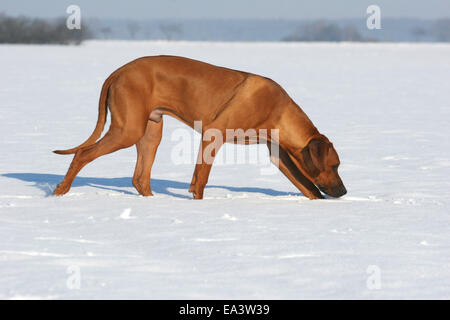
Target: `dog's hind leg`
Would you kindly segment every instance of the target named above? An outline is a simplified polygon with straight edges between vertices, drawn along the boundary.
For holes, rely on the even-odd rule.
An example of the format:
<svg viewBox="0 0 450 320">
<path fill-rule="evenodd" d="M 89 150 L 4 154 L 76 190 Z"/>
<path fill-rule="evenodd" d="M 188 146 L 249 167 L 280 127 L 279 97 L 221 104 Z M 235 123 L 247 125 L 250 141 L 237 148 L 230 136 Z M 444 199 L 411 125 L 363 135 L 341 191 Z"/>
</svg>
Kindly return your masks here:
<svg viewBox="0 0 450 320">
<path fill-rule="evenodd" d="M 125 134 L 124 131 L 116 127 L 112 127 L 106 134 L 104 137 L 94 144 L 80 149 L 76 153 L 67 173 L 63 180 L 54 191 L 54 195 L 62 195 L 68 192 L 76 176 L 83 167 L 90 162 L 99 157 L 130 146 L 136 143 L 142 136 L 136 131 Z"/>
<path fill-rule="evenodd" d="M 129 147 L 137 143 L 145 133 L 149 115 L 144 103 L 137 98 L 130 92 L 118 90 L 112 92 L 109 106 L 111 113 L 111 125 L 109 130 L 104 137 L 94 144 L 81 148 L 76 152 L 68 171 L 64 179 L 57 187 L 54 191 L 54 195 L 62 195 L 68 192 L 76 176 L 84 166 L 98 157 L 111 153 L 120 149 Z"/>
<path fill-rule="evenodd" d="M 269 148 L 270 158 L 273 164 L 278 167 L 283 174 L 307 197 L 310 199 L 323 199 L 322 195 L 315 185 L 305 177 L 292 161 L 286 151 L 278 145 L 274 145 L 274 147 L 278 147 L 278 155 L 272 153 L 272 142 L 267 142 L 268 150 Z"/>
<path fill-rule="evenodd" d="M 134 186 L 139 193 L 144 196 L 150 196 L 152 195 L 150 183 L 151 169 L 153 164 L 157 149 L 160 143 L 162 135 L 163 122 L 162 119 L 158 122 L 150 121 L 149 119 L 144 136 L 136 143 L 137 153 L 137 161 L 132 181 Z"/>
</svg>

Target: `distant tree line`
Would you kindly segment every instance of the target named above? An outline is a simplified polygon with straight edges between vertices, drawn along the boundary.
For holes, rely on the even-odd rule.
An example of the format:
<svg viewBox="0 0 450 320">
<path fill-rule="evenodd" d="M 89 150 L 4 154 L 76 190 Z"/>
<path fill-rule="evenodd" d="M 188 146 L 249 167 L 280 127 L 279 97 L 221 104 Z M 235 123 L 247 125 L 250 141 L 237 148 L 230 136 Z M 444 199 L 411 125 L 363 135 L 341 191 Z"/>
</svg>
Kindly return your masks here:
<svg viewBox="0 0 450 320">
<path fill-rule="evenodd" d="M 414 27 L 410 32 L 413 36 L 415 41 L 422 41 L 427 38 L 430 38 L 436 41 L 441 42 L 450 42 L 450 18 L 442 18 L 444 19 L 439 19 L 435 21 L 431 27 L 427 28 L 420 26 Z"/>
<path fill-rule="evenodd" d="M 334 42 L 345 41 L 373 41 L 373 39 L 366 39 L 362 37 L 362 36 L 355 27 L 350 25 L 342 27 L 334 23 L 329 22 L 322 20 L 309 23 L 302 24 L 296 31 L 282 39 L 284 41 L 330 41 Z"/>
<path fill-rule="evenodd" d="M 444 18 L 436 21 L 430 31 L 434 36 L 437 41 L 446 42 L 450 42 L 450 18 Z"/>
<path fill-rule="evenodd" d="M 378 39 L 363 37 L 354 25 L 343 26 L 343 27 L 335 23 L 323 20 L 319 20 L 308 23 L 301 24 L 295 31 L 282 39 L 282 41 L 330 41 L 334 42 L 345 41 L 357 41 L 361 42 L 366 41 L 376 41 Z M 429 28 L 426 28 L 419 26 L 414 27 L 410 32 L 414 39 L 414 41 L 422 41 L 425 39 L 442 42 L 450 42 L 450 18 L 437 19 Z"/>
<path fill-rule="evenodd" d="M 66 27 L 66 18 L 60 18 L 47 20 L 36 18 L 31 18 L 22 16 L 16 17 L 9 16 L 5 14 L 0 14 L 0 43 L 18 43 L 41 44 L 79 44 L 84 40 L 90 36 L 89 30 L 84 24 L 80 30 L 76 29 L 70 30 Z"/>
<path fill-rule="evenodd" d="M 192 22 L 190 31 L 184 32 L 184 25 L 178 22 L 164 21 L 156 21 L 152 24 L 140 23 L 136 21 L 129 21 L 125 23 L 119 23 L 115 25 L 107 24 L 95 18 L 83 23 L 81 29 L 69 30 L 66 26 L 66 18 L 53 19 L 49 20 L 22 16 L 14 17 L 0 13 L 0 43 L 62 44 L 80 44 L 83 40 L 92 38 L 111 39 L 123 38 L 128 39 L 159 39 L 174 40 L 193 39 Z M 360 28 L 363 26 L 354 23 L 346 24 L 324 20 L 300 23 L 296 30 L 281 39 L 283 41 L 356 41 L 360 42 L 371 41 L 379 41 L 375 38 L 370 38 L 361 34 L 369 34 Z M 450 42 L 450 18 L 443 18 L 427 24 L 419 22 L 409 30 L 409 38 L 405 36 L 400 41 L 431 41 Z M 215 40 L 214 35 L 216 29 L 212 28 L 210 40 Z M 230 26 L 222 26 L 222 31 Z M 392 31 L 386 28 L 387 32 Z M 261 35 L 265 30 L 261 30 Z M 403 33 L 408 35 L 408 31 Z M 211 21 L 211 25 L 215 22 Z"/>
<path fill-rule="evenodd" d="M 179 38 L 183 34 L 182 25 L 178 23 L 159 23 L 155 28 L 151 29 L 144 25 L 142 25 L 135 21 L 130 21 L 125 25 L 121 27 L 128 32 L 127 39 L 135 40 L 137 35 L 140 33 L 144 36 L 141 40 L 145 40 L 150 39 L 150 34 L 158 29 L 160 31 L 161 37 L 160 39 L 164 39 L 169 41 L 175 38 Z M 92 32 L 94 38 L 110 39 L 113 33 L 112 27 L 102 25 L 99 21 L 95 21 L 94 29 L 93 27 L 92 29 L 97 32 Z M 119 28 L 115 27 L 116 31 Z"/>
</svg>

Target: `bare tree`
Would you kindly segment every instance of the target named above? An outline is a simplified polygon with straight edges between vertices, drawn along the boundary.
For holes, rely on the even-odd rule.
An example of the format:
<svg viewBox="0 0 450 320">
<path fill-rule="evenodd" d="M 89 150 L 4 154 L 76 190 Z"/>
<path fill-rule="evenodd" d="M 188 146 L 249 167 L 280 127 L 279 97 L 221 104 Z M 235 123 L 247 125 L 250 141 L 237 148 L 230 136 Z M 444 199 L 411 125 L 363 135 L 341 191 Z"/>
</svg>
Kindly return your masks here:
<svg viewBox="0 0 450 320">
<path fill-rule="evenodd" d="M 137 33 L 140 29 L 140 25 L 138 23 L 134 22 L 131 22 L 127 24 L 127 28 L 131 39 L 135 39 L 136 32 Z"/>
<path fill-rule="evenodd" d="M 433 33 L 437 41 L 446 42 L 450 42 L 450 18 L 442 18 L 444 19 L 440 19 L 435 22 L 432 28 Z"/>
<path fill-rule="evenodd" d="M 159 27 L 161 31 L 164 35 L 167 40 L 172 40 L 173 36 L 176 34 L 180 34 L 182 33 L 182 29 L 180 24 L 160 24 Z"/>
<path fill-rule="evenodd" d="M 151 37 L 152 31 L 147 27 L 145 27 L 144 30 L 144 38 L 146 39 L 150 39 Z"/>
<path fill-rule="evenodd" d="M 411 34 L 413 35 L 415 41 L 420 41 L 421 38 L 426 34 L 426 30 L 424 28 L 420 27 L 416 27 L 411 30 Z"/>
<path fill-rule="evenodd" d="M 110 27 L 102 27 L 100 30 L 100 31 L 102 34 L 104 39 L 109 39 L 110 35 L 111 35 L 112 31 Z"/>
</svg>

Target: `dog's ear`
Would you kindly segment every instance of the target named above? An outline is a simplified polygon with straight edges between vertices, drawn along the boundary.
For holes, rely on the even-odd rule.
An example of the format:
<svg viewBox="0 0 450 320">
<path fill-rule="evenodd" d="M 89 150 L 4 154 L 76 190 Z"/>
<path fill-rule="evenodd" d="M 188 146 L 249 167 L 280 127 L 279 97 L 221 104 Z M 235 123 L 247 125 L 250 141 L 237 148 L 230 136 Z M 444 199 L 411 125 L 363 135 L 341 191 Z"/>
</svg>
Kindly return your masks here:
<svg viewBox="0 0 450 320">
<path fill-rule="evenodd" d="M 312 175 L 310 176 L 315 176 L 319 175 L 321 171 L 325 169 L 326 156 L 328 151 L 327 144 L 323 139 L 319 138 L 314 138 L 309 141 L 306 147 L 302 151 L 302 157 L 305 165 L 305 169 Z"/>
</svg>

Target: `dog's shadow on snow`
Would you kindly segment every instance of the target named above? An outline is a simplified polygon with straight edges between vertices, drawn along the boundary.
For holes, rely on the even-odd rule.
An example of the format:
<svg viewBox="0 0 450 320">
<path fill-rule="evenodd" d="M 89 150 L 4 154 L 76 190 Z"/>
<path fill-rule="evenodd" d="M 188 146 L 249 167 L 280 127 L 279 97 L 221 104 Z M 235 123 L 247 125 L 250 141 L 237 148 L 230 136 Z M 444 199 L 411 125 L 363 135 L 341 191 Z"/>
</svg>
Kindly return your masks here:
<svg viewBox="0 0 450 320">
<path fill-rule="evenodd" d="M 137 194 L 137 192 L 132 192 L 119 188 L 134 188 L 131 182 L 131 177 L 111 178 L 83 177 L 76 177 L 71 187 L 90 186 L 96 188 L 120 192 L 126 194 Z M 34 173 L 7 173 L 0 176 L 16 179 L 27 182 L 33 182 L 34 186 L 45 192 L 46 196 L 50 196 L 56 186 L 65 177 L 62 175 Z M 190 185 L 189 183 L 182 182 L 171 180 L 155 179 L 151 178 L 151 187 L 153 192 L 184 199 L 191 199 L 192 197 L 185 195 L 172 192 L 170 189 L 177 189 L 188 190 Z M 222 188 L 232 192 L 257 193 L 273 196 L 299 195 L 296 193 L 285 192 L 274 190 L 269 188 L 247 187 L 235 187 L 215 185 L 207 185 L 206 188 Z"/>
</svg>

